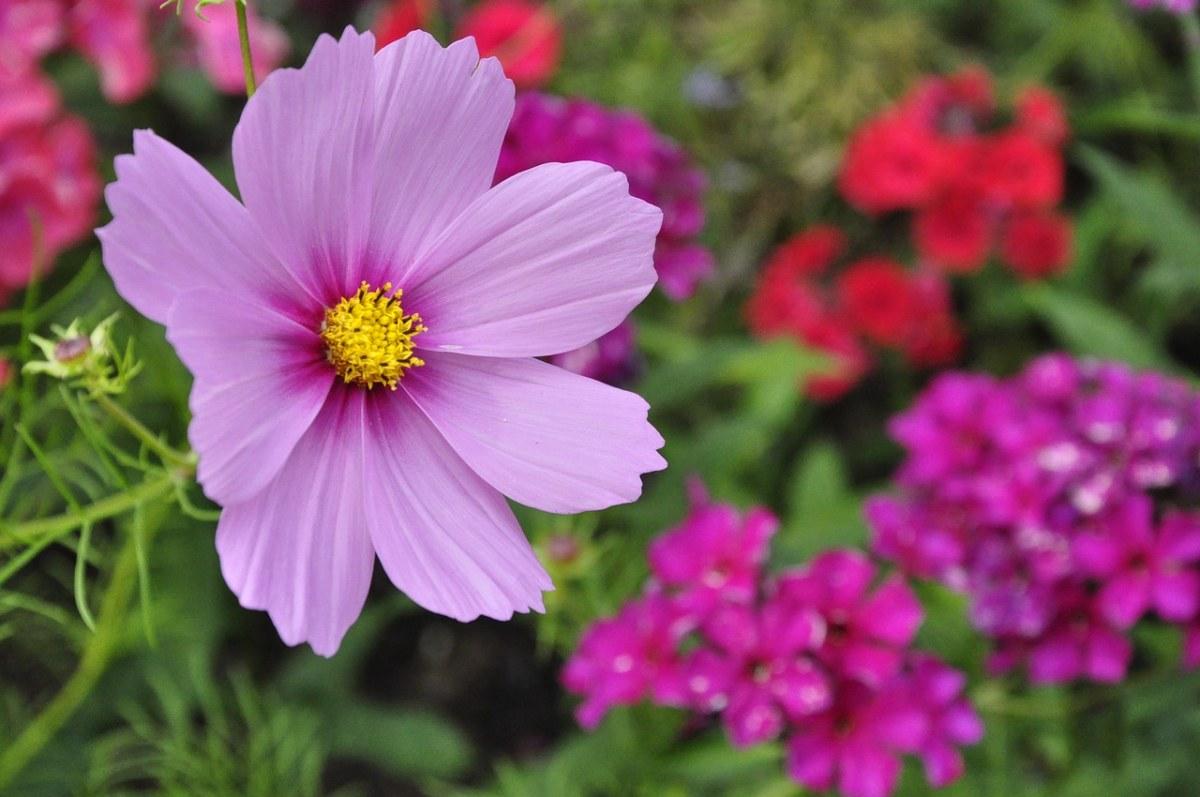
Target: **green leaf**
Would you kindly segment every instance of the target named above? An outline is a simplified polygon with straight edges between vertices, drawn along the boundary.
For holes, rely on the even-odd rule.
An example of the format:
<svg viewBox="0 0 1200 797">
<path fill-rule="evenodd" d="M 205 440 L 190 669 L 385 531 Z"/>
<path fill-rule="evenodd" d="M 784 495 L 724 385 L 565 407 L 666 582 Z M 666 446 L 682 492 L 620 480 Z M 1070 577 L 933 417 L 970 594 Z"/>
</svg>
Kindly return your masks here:
<svg viewBox="0 0 1200 797">
<path fill-rule="evenodd" d="M 804 452 L 789 479 L 787 497 L 787 511 L 781 531 L 774 544 L 774 558 L 778 564 L 798 563 L 828 547 L 865 544 L 868 536 L 867 529 L 861 515 L 861 498 L 850 489 L 844 463 L 838 450 L 831 442 L 822 440 L 815 443 Z"/>
<path fill-rule="evenodd" d="M 1178 198 L 1165 181 L 1152 174 L 1133 170 L 1099 150 L 1083 148 L 1080 155 L 1083 164 L 1123 213 L 1124 217 L 1136 232 L 1159 253 L 1164 263 L 1169 263 L 1176 272 L 1177 282 L 1200 289 L 1200 223 L 1193 211 Z"/>
<path fill-rule="evenodd" d="M 458 776 L 469 766 L 473 757 L 472 747 L 462 732 L 445 720 L 430 712 L 406 709 L 396 710 L 355 701 L 347 701 L 331 714 L 331 750 L 335 754 L 364 760 L 390 773 L 404 777 L 420 776 L 449 778 Z"/>
<path fill-rule="evenodd" d="M 1024 296 L 1034 310 L 1051 328 L 1059 340 L 1076 354 L 1123 361 L 1133 366 L 1163 370 L 1175 370 L 1174 366 L 1154 341 L 1128 319 L 1100 303 L 1044 284 L 1032 284 L 1023 287 Z"/>
</svg>

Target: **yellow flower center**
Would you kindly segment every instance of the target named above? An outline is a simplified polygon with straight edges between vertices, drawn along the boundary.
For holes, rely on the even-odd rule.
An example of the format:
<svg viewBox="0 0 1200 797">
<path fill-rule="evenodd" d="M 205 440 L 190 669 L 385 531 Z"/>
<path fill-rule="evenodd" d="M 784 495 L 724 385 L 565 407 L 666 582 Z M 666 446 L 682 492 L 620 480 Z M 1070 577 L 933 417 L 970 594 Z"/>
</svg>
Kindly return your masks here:
<svg viewBox="0 0 1200 797">
<path fill-rule="evenodd" d="M 326 309 L 320 335 L 326 347 L 327 358 L 344 382 L 371 388 L 383 384 L 394 391 L 407 369 L 424 365 L 424 361 L 414 354 L 413 337 L 427 330 L 417 313 L 405 315 L 401 303 L 402 291 L 396 290 L 393 295 L 390 281 L 373 290 L 365 280 L 353 296 L 341 299 L 336 306 Z"/>
</svg>

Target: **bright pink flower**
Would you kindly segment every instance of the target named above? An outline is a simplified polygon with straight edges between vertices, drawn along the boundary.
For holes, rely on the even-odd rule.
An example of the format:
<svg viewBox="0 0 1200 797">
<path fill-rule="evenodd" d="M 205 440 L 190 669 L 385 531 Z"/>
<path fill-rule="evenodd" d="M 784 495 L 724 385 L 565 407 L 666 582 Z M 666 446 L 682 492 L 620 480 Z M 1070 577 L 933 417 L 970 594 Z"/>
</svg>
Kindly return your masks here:
<svg viewBox="0 0 1200 797">
<path fill-rule="evenodd" d="M 20 127 L 41 125 L 53 118 L 59 110 L 60 100 L 53 83 L 40 72 L 32 68 L 12 69 L 0 63 L 0 139 Z"/>
<path fill-rule="evenodd" d="M 542 591 L 552 587 L 503 496 L 555 513 L 597 509 L 638 498 L 642 474 L 665 466 L 643 399 L 534 359 L 580 347 L 618 325 L 654 286 L 653 245 L 662 214 L 629 194 L 624 176 L 596 163 L 546 164 L 491 187 L 499 148 L 513 108 L 513 88 L 494 59 L 480 60 L 470 39 L 443 49 L 430 35 L 417 31 L 375 54 L 373 36 L 347 29 L 340 41 L 321 36 L 303 68 L 273 72 L 247 105 L 233 137 L 233 159 L 243 206 L 188 156 L 147 130 L 135 134 L 135 154 L 116 159 L 117 182 L 106 193 L 115 220 L 99 232 L 107 266 L 122 296 L 160 324 L 194 376 L 190 438 L 199 455 L 198 478 L 208 496 L 224 507 L 216 535 L 223 573 L 244 607 L 268 610 L 285 643 L 309 642 L 317 653 L 332 655 L 364 604 L 376 554 L 393 582 L 420 606 L 463 620 L 542 608 Z"/>
<path fill-rule="evenodd" d="M 244 66 L 240 48 L 240 41 L 234 4 L 238 0 L 232 0 L 221 5 L 204 7 L 204 19 L 193 13 L 183 13 L 183 24 L 195 41 L 197 58 L 216 88 L 226 93 L 240 94 L 245 92 Z M 261 19 L 254 11 L 252 6 L 248 6 L 247 22 L 256 79 L 260 82 L 286 59 L 291 44 L 284 31 L 272 22 Z"/>
<path fill-rule="evenodd" d="M 803 569 L 782 575 L 776 584 L 779 597 L 793 605 L 809 607 L 822 616 L 826 626 L 825 642 L 819 655 L 831 668 L 874 687 L 893 677 L 901 666 L 906 648 L 912 641 L 922 619 L 922 610 L 914 594 L 901 577 L 891 577 L 871 591 L 876 569 L 861 552 L 846 549 L 830 551 L 819 555 Z"/>
<path fill-rule="evenodd" d="M 1071 551 L 1082 572 L 1103 583 L 1097 598 L 1098 609 L 1105 618 L 1119 628 L 1129 628 L 1152 608 L 1163 620 L 1182 622 L 1194 619 L 1200 609 L 1200 524 L 1196 516 L 1178 512 L 1169 513 L 1155 530 L 1152 503 L 1145 495 L 1132 496 L 1105 516 L 1096 519 L 1074 537 Z"/>
<path fill-rule="evenodd" d="M 900 752 L 918 752 L 928 730 L 928 722 L 919 705 L 901 690 L 876 691 L 852 681 L 845 684 L 831 710 L 808 720 L 797 728 L 788 745 L 788 769 L 792 778 L 810 789 L 824 790 L 836 787 L 843 797 L 887 797 L 895 788 L 901 769 Z"/>
<path fill-rule="evenodd" d="M 691 629 L 690 619 L 673 602 L 660 596 L 652 595 L 625 605 L 617 616 L 594 623 L 583 636 L 576 650 L 563 669 L 562 680 L 568 690 L 585 696 L 575 715 L 583 728 L 595 728 L 612 706 L 635 704 L 648 697 L 667 705 L 683 705 L 681 661 L 677 649 L 680 641 Z"/>
<path fill-rule="evenodd" d="M 705 672 L 692 663 L 687 672 L 687 686 L 694 696 L 701 696 L 700 708 L 714 705 L 710 683 L 721 683 L 720 672 L 726 675 L 725 687 L 720 690 L 723 722 L 734 745 L 742 747 L 774 739 L 787 725 L 827 709 L 832 701 L 830 682 L 825 670 L 810 655 L 825 639 L 825 626 L 822 617 L 808 607 L 793 605 L 785 599 L 774 599 L 758 607 L 730 604 L 718 608 L 702 623 L 703 634 L 715 647 L 722 664 Z M 704 691 L 694 682 L 699 673 L 705 674 Z"/>
<path fill-rule="evenodd" d="M 653 576 L 660 585 L 672 591 L 681 605 L 702 614 L 710 610 L 721 600 L 748 604 L 756 598 L 762 567 L 767 555 L 770 540 L 779 526 L 777 519 L 765 509 L 752 509 L 743 518 L 733 506 L 706 501 L 698 503 L 679 526 L 659 536 L 650 546 L 647 556 Z"/>
<path fill-rule="evenodd" d="M 562 32 L 556 17 L 549 6 L 527 0 L 483 0 L 465 14 L 456 30 L 456 37 L 474 36 L 482 56 L 495 56 L 501 61 L 506 73 L 519 88 L 538 88 L 548 81 L 557 67 L 561 52 Z"/>
<path fill-rule="evenodd" d="M 29 281 L 36 261 L 46 268 L 51 266 L 58 254 L 87 235 L 94 221 L 101 187 L 91 135 L 81 121 L 72 117 L 32 121 L 43 109 L 26 107 L 30 115 L 28 122 L 0 132 L 0 295 L 22 287 Z"/>
<path fill-rule="evenodd" d="M 0 0 L 0 70 L 24 71 L 32 67 L 44 56 L 60 45 L 63 35 L 64 3 L 60 0 Z"/>
<path fill-rule="evenodd" d="M 99 70 L 102 90 L 109 100 L 120 103 L 130 102 L 143 94 L 153 82 L 156 72 L 154 57 L 150 47 L 146 3 L 142 0 L 77 0 L 71 7 L 68 18 L 69 41 Z"/>
<path fill-rule="evenodd" d="M 557 366 L 589 378 L 618 386 L 629 381 L 638 370 L 635 325 L 628 319 L 595 341 L 571 351 L 550 356 L 547 360 Z"/>
<path fill-rule="evenodd" d="M 978 743 L 983 738 L 983 723 L 963 693 L 966 685 L 965 675 L 928 654 L 915 653 L 910 657 L 908 683 L 912 699 L 922 708 L 927 720 L 926 735 L 917 752 L 924 764 L 928 782 L 935 788 L 945 787 L 959 778 L 964 770 L 964 761 L 958 748 Z"/>
</svg>

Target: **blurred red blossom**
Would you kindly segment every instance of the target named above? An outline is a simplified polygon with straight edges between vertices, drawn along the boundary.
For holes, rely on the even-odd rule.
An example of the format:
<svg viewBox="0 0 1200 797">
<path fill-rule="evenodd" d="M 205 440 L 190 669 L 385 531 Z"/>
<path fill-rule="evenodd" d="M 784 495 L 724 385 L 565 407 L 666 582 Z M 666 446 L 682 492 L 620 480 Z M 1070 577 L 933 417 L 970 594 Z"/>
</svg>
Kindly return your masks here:
<svg viewBox="0 0 1200 797">
<path fill-rule="evenodd" d="M 1027 213 L 1014 216 L 1005 227 L 1001 245 L 1002 256 L 1017 274 L 1028 279 L 1038 279 L 1058 273 L 1068 266 L 1072 257 L 1072 229 L 1070 221 L 1062 215 L 1051 213 Z"/>
<path fill-rule="evenodd" d="M 562 35 L 558 21 L 549 6 L 527 0 L 484 0 L 467 11 L 456 28 L 455 38 L 474 36 L 481 56 L 494 56 L 499 59 L 507 75 L 520 88 L 535 88 L 543 86 L 549 79 L 557 67 L 561 53 Z"/>
<path fill-rule="evenodd" d="M 1069 134 L 1067 119 L 1058 98 L 1045 87 L 1028 87 L 1016 98 L 1015 123 L 1001 128 L 994 127 L 996 104 L 990 74 L 978 67 L 969 67 L 951 75 L 925 78 L 896 104 L 866 122 L 848 145 L 839 180 L 840 191 L 849 203 L 868 215 L 911 210 L 914 243 L 920 256 L 931 265 L 953 273 L 973 272 L 984 265 L 1011 218 L 1017 214 L 1051 214 L 1063 198 L 1064 166 L 1061 149 Z M 1046 266 L 1030 267 L 1029 262 L 1064 264 L 1061 237 L 1027 237 L 1021 265 L 1010 261 L 1008 248 L 1001 246 L 999 256 L 1024 277 L 1047 276 L 1057 269 Z M 1055 232 L 1070 236 L 1070 224 L 1058 224 Z M 1046 250 L 1034 253 L 1029 247 L 1042 244 Z"/>
<path fill-rule="evenodd" d="M 394 0 L 382 9 L 375 21 L 373 28 L 376 38 L 376 47 L 380 49 L 389 44 L 402 38 L 413 30 L 427 29 L 435 11 L 434 0 Z"/>
<path fill-rule="evenodd" d="M 60 113 L 57 96 L 52 87 L 35 71 L 6 75 L 0 67 L 0 97 L 14 96 L 20 100 L 0 113 L 0 297 L 27 284 L 36 263 L 50 264 L 62 250 L 82 239 L 93 226 L 101 188 L 93 140 L 86 126 L 77 118 Z"/>
<path fill-rule="evenodd" d="M 911 271 L 892 259 L 876 255 L 861 258 L 841 268 L 834 268 L 847 247 L 844 235 L 835 227 L 820 225 L 790 237 L 770 255 L 744 311 L 752 333 L 761 338 L 790 337 L 829 356 L 829 370 L 806 379 L 804 391 L 819 400 L 835 400 L 850 390 L 873 368 L 873 358 L 867 343 L 895 350 L 916 365 L 933 367 L 954 361 L 960 351 L 961 337 L 943 276 L 930 270 Z"/>
<path fill-rule="evenodd" d="M 152 41 L 156 31 L 174 17 L 175 3 L 164 5 L 158 0 L 0 0 L 0 67 L 18 70 L 34 69 L 42 57 L 64 45 L 78 52 L 98 69 L 102 93 L 112 102 L 122 104 L 137 100 L 151 87 L 160 69 Z M 243 92 L 240 46 L 232 2 L 204 7 L 202 20 L 188 0 L 181 9 L 182 24 L 188 35 L 183 55 L 198 62 L 219 90 L 229 93 Z M 282 63 L 291 45 L 281 28 L 258 17 L 250 5 L 248 19 L 256 72 L 260 78 Z"/>
</svg>

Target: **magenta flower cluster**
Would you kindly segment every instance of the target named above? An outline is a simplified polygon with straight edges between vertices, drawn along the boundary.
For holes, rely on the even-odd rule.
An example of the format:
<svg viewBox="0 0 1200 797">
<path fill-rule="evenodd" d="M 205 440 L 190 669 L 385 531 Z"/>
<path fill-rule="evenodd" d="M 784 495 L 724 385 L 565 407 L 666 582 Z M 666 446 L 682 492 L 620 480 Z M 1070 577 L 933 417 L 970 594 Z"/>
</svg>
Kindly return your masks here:
<svg viewBox="0 0 1200 797">
<path fill-rule="evenodd" d="M 964 768 L 959 748 L 982 738 L 982 723 L 964 695 L 965 677 L 931 655 L 910 648 L 923 615 L 919 602 L 901 576 L 878 579 L 875 566 L 861 552 L 839 549 L 819 555 L 804 567 L 768 576 L 763 567 L 777 521 L 769 512 L 755 508 L 742 517 L 732 506 L 700 501 L 681 525 L 656 539 L 648 552 L 652 576 L 644 595 L 626 604 L 617 616 L 599 621 L 587 630 L 562 674 L 566 687 L 584 698 L 576 714 L 583 727 L 595 727 L 612 706 L 650 701 L 719 717 L 733 745 L 740 747 L 785 738 L 789 774 L 810 789 L 836 788 L 847 797 L 884 797 L 894 789 L 905 753 L 921 758 L 930 784 L 941 787 L 955 780 Z"/>
<path fill-rule="evenodd" d="M 935 579 L 969 596 L 972 624 L 995 643 L 989 667 L 996 674 L 1024 665 L 1034 683 L 1060 683 L 1080 678 L 1112 683 L 1124 679 L 1132 653 L 1128 629 L 1148 615 L 1191 629 L 1200 614 L 1200 513 L 1185 508 L 1200 486 L 1200 397 L 1184 383 L 1156 373 L 1138 373 L 1123 364 L 1076 360 L 1064 355 L 1047 355 L 1011 379 L 953 372 L 936 379 L 910 410 L 893 419 L 890 432 L 908 453 L 897 475 L 898 493 L 871 499 L 865 511 L 873 528 L 875 551 L 914 576 Z M 1189 632 L 1189 663 L 1200 661 L 1200 634 Z"/>
<path fill-rule="evenodd" d="M 663 223 L 657 241 L 654 259 L 661 289 L 672 300 L 679 301 L 690 297 L 699 283 L 711 274 L 715 265 L 710 251 L 695 241 L 705 222 L 703 195 L 707 179 L 678 145 L 658 133 L 648 122 L 630 111 L 615 111 L 584 100 L 566 100 L 532 91 L 518 95 L 515 110 L 502 146 L 495 178 L 497 182 L 537 165 L 556 162 L 593 161 L 605 164 L 627 175 L 631 194 L 662 209 Z"/>
</svg>

